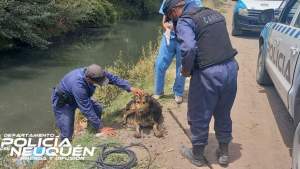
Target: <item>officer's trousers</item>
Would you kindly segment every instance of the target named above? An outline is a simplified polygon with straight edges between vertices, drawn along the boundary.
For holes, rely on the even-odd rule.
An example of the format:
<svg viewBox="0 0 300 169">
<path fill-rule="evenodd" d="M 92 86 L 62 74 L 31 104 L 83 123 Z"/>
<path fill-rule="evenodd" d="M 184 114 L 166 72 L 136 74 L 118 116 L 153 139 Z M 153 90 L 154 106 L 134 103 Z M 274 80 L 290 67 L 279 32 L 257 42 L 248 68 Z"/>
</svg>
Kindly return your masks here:
<svg viewBox="0 0 300 169">
<path fill-rule="evenodd" d="M 55 90 L 53 90 L 52 97 L 52 108 L 55 116 L 56 126 L 57 127 L 59 128 L 60 132 L 60 139 L 62 140 L 66 138 L 68 138 L 71 142 L 74 131 L 74 124 L 75 112 L 76 108 L 78 108 L 76 103 L 72 104 L 67 104 L 61 107 L 60 107 L 57 105 L 58 97 Z M 102 107 L 100 103 L 93 101 L 93 105 L 95 112 L 99 113 L 98 114 L 98 116 L 101 120 L 101 117 Z"/>
<path fill-rule="evenodd" d="M 237 61 L 233 60 L 227 62 L 209 67 L 203 70 L 195 70 L 193 71 L 190 83 L 188 101 L 188 121 L 192 135 L 192 145 L 207 145 L 208 141 L 209 125 L 213 115 L 215 120 L 214 127 L 217 140 L 221 143 L 229 143 L 232 138 L 232 122 L 230 114 L 236 95 L 237 89 L 237 82 L 238 66 Z"/>
</svg>

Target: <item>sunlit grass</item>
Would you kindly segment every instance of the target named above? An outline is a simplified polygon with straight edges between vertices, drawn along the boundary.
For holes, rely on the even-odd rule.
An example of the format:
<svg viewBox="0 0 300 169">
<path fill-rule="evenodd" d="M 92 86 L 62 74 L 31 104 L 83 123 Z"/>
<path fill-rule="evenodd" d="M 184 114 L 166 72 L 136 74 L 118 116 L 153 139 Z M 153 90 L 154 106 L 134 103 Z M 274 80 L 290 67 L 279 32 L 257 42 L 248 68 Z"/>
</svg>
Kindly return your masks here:
<svg viewBox="0 0 300 169">
<path fill-rule="evenodd" d="M 142 49 L 142 55 L 140 59 L 137 63 L 133 65 L 125 64 L 122 60 L 122 56 L 117 60 L 114 65 L 106 68 L 106 69 L 115 74 L 125 79 L 128 79 L 133 86 L 138 87 L 144 89 L 148 93 L 153 94 L 154 82 L 154 65 L 158 52 L 158 43 L 154 43 L 150 42 L 147 47 Z M 102 115 L 105 125 L 110 125 L 120 123 L 122 119 L 122 113 L 120 112 L 130 100 L 133 94 L 121 90 L 114 86 L 109 86 L 97 90 L 94 96 L 96 100 L 104 104 L 104 111 Z M 121 141 L 114 139 L 107 139 L 103 140 L 95 137 L 93 132 L 88 131 L 81 136 L 75 136 L 73 141 L 73 145 L 78 145 L 90 147 L 96 146 L 103 143 L 116 144 L 120 145 L 123 143 Z M 58 168 L 63 169 L 79 169 L 86 168 L 90 167 L 92 163 L 85 162 L 79 161 L 51 161 L 47 164 L 50 169 L 54 169 Z M 170 68 L 166 77 L 165 89 L 165 93 L 167 94 L 172 92 L 171 87 L 174 81 L 175 69 L 173 63 Z M 106 160 L 106 162 L 120 164 L 125 163 L 128 159 L 127 155 L 121 154 L 111 154 Z M 134 169 L 145 169 L 149 161 L 145 160 L 143 161 L 139 161 L 137 165 Z M 79 116 L 77 119 L 84 118 L 81 113 L 77 112 Z M 152 164 L 151 169 L 157 169 L 158 167 Z M 88 159 L 90 160 L 96 160 L 96 156 Z M 97 154 L 100 152 L 98 150 Z"/>
</svg>

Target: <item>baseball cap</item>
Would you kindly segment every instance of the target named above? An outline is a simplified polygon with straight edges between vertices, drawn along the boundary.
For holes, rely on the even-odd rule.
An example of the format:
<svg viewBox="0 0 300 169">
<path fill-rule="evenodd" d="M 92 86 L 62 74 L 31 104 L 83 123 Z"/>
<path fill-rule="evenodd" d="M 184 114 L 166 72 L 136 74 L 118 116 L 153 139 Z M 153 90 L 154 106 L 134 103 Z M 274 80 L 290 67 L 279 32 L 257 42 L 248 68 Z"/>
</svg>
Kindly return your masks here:
<svg viewBox="0 0 300 169">
<path fill-rule="evenodd" d="M 86 77 L 87 77 L 94 81 L 98 84 L 100 85 L 104 85 L 110 81 L 106 78 L 104 69 L 100 66 L 96 64 L 91 64 L 93 65 L 89 65 L 86 69 L 85 73 Z"/>
</svg>

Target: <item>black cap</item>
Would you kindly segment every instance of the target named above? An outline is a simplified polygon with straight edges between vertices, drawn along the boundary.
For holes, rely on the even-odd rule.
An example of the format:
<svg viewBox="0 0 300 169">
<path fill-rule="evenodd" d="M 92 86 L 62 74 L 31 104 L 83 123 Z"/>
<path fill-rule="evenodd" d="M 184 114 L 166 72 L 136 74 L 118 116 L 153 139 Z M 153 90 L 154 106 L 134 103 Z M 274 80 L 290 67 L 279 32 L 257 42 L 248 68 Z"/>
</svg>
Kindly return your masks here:
<svg viewBox="0 0 300 169">
<path fill-rule="evenodd" d="M 165 4 L 164 2 L 163 11 L 166 16 L 170 11 L 172 8 L 176 7 L 177 4 L 183 0 L 166 0 Z"/>
</svg>

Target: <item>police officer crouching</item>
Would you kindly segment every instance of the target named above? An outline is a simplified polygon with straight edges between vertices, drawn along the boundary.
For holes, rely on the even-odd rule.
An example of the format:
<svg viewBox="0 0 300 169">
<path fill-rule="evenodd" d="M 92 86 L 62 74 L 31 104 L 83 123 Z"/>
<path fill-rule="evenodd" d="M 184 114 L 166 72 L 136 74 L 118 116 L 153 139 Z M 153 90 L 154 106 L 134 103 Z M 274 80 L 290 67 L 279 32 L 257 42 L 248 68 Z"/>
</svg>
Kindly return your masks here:
<svg viewBox="0 0 300 169">
<path fill-rule="evenodd" d="M 183 58 L 182 63 L 182 74 L 187 77 L 191 76 L 188 100 L 188 122 L 190 126 L 191 133 L 192 149 L 183 147 L 181 152 L 184 157 L 188 159 L 196 166 L 203 166 L 206 162 L 204 155 L 204 149 L 208 142 L 209 124 L 211 119 L 214 115 L 215 122 L 214 126 L 216 137 L 219 143 L 219 147 L 217 151 L 218 163 L 226 166 L 229 162 L 228 146 L 232 139 L 232 122 L 230 114 L 236 95 L 237 89 L 237 83 L 238 65 L 234 58 L 237 53 L 232 47 L 227 30 L 224 16 L 218 12 L 208 8 L 200 8 L 194 3 L 187 3 L 183 0 L 167 0 L 163 9 L 169 19 L 171 19 L 176 25 L 176 33 L 177 39 L 180 45 L 181 54 Z"/>
<path fill-rule="evenodd" d="M 107 135 L 115 135 L 113 128 L 103 127 L 101 120 L 102 106 L 98 103 L 91 99 L 91 98 L 94 93 L 97 86 L 102 86 L 108 84 L 112 84 L 117 86 L 127 91 L 127 92 L 131 92 L 135 95 L 142 95 L 143 91 L 140 89 L 132 87 L 131 86 L 128 81 L 119 78 L 119 77 L 108 72 L 103 69 L 99 65 L 93 64 L 85 68 L 79 68 L 72 71 L 65 75 L 58 85 L 53 91 L 52 96 L 52 107 L 55 114 L 56 125 L 60 130 L 60 134 L 61 140 L 68 138 L 71 142 L 74 128 L 74 119 L 76 107 L 80 110 L 88 120 L 89 123 L 100 133 Z"/>
</svg>

